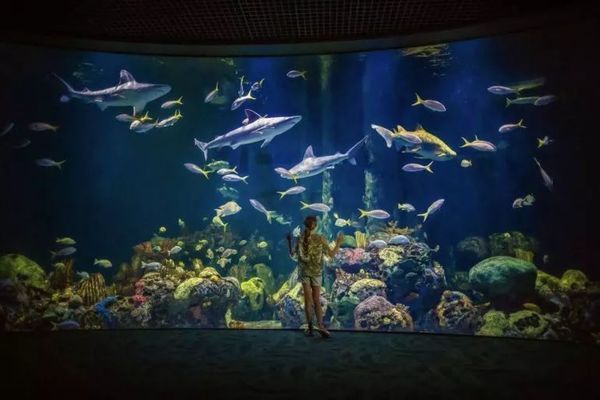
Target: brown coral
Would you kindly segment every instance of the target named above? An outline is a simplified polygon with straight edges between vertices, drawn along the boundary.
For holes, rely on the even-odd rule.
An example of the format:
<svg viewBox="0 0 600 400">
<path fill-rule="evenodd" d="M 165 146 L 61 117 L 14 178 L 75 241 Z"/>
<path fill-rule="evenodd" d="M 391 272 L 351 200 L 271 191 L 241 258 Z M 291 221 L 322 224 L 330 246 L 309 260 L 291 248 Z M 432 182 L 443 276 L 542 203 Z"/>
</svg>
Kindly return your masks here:
<svg viewBox="0 0 600 400">
<path fill-rule="evenodd" d="M 92 305 L 96 303 L 107 296 L 107 291 L 105 281 L 103 276 L 99 272 L 91 275 L 88 279 L 83 280 L 80 284 L 77 292 L 81 297 L 85 305 Z"/>
</svg>

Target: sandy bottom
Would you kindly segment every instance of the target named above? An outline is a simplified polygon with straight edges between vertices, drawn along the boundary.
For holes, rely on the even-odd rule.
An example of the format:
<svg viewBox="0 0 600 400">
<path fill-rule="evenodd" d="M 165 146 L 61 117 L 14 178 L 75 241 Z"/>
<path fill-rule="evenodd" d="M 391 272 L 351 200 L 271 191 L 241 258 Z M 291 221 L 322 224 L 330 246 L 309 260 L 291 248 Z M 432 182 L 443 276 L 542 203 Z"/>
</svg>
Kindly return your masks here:
<svg viewBox="0 0 600 400">
<path fill-rule="evenodd" d="M 358 399 L 455 398 L 544 399 L 595 393 L 591 398 L 600 398 L 598 379 L 600 368 L 600 347 L 555 342 L 435 335 L 334 332 L 331 340 L 306 337 L 300 331 L 202 330 L 133 330 L 129 331 L 87 331 L 0 334 L 0 352 L 2 367 L 2 392 L 18 390 L 14 399 L 55 396 L 62 398 L 126 398 L 138 396 L 175 399 L 175 395 L 197 399 L 236 398 L 281 399 L 285 398 Z"/>
</svg>

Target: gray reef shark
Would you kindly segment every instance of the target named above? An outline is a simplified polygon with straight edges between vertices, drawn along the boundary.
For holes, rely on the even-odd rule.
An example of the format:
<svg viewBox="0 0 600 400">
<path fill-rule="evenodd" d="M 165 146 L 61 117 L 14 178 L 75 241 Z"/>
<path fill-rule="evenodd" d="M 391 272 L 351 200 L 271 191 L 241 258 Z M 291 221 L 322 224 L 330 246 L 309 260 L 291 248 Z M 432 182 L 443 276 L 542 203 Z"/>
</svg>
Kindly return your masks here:
<svg viewBox="0 0 600 400">
<path fill-rule="evenodd" d="M 120 70 L 120 82 L 115 86 L 104 89 L 92 91 L 86 88 L 81 91 L 77 91 L 58 75 L 54 74 L 66 87 L 68 94 L 61 96 L 61 102 L 67 102 L 72 98 L 81 100 L 87 103 L 92 103 L 97 104 L 100 109 L 104 111 L 107 107 L 124 106 L 130 106 L 134 107 L 134 113 L 138 113 L 144 109 L 147 103 L 167 94 L 171 90 L 171 86 L 166 84 L 157 84 L 137 82 L 131 74 L 125 70 Z"/>
<path fill-rule="evenodd" d="M 336 165 L 346 160 L 352 165 L 356 165 L 356 161 L 355 156 L 360 147 L 364 144 L 368 137 L 367 135 L 344 153 L 336 152 L 335 154 L 331 155 L 316 157 L 313 152 L 312 146 L 308 147 L 305 152 L 302 161 L 288 170 L 280 167 L 274 170 L 283 178 L 295 180 L 317 175 L 329 169 L 333 169 Z"/>
<path fill-rule="evenodd" d="M 262 116 L 251 110 L 246 109 L 245 111 L 248 123 L 225 134 L 217 137 L 207 143 L 194 139 L 194 143 L 203 153 L 206 161 L 207 157 L 208 149 L 229 146 L 233 149 L 235 149 L 242 145 L 249 144 L 262 141 L 261 149 L 269 144 L 272 139 L 290 129 L 298 123 L 302 118 L 301 116 L 270 117 Z"/>
</svg>

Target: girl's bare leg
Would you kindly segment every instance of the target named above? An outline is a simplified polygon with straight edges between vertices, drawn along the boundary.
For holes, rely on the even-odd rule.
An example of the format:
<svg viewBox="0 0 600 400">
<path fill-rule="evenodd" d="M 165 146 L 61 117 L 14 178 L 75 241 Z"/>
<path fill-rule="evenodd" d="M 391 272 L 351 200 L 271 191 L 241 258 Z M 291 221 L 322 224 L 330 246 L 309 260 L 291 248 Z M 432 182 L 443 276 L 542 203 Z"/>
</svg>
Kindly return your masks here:
<svg viewBox="0 0 600 400">
<path fill-rule="evenodd" d="M 315 306 L 315 310 L 317 318 L 317 322 L 319 329 L 320 334 L 324 337 L 329 337 L 330 335 L 326 329 L 323 323 L 323 312 L 320 301 L 320 286 L 312 286 L 312 300 Z"/>
<path fill-rule="evenodd" d="M 304 296 L 305 309 L 305 313 L 306 319 L 308 326 L 308 334 L 312 334 L 313 327 L 312 318 L 313 308 L 313 304 L 312 297 L 313 299 L 313 294 L 311 286 L 307 283 L 302 283 Z M 318 319 L 318 313 L 317 316 Z"/>
</svg>

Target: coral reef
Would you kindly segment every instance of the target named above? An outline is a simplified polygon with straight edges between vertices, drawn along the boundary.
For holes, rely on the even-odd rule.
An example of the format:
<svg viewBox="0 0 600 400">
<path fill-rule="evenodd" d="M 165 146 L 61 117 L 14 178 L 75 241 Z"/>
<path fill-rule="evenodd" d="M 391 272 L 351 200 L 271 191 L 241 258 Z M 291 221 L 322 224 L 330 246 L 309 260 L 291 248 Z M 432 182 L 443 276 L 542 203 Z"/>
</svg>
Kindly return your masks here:
<svg viewBox="0 0 600 400">
<path fill-rule="evenodd" d="M 375 295 L 368 298 L 358 304 L 354 311 L 355 329 L 364 330 L 395 331 L 412 331 L 415 327 L 411 316 L 408 311 L 406 306 L 400 304 L 394 305 L 388 301 L 383 297 Z"/>
</svg>

